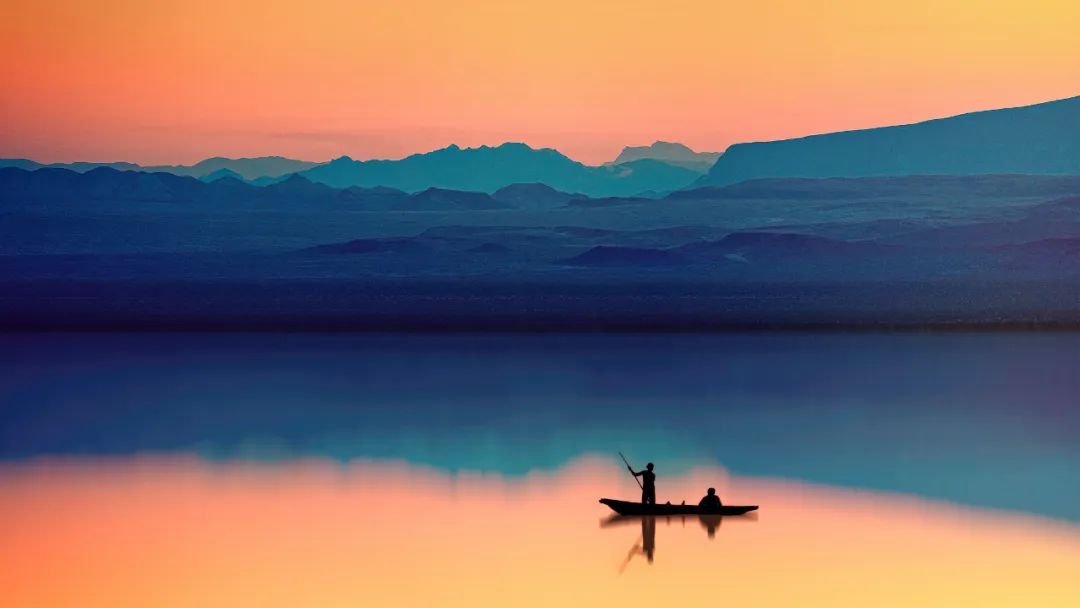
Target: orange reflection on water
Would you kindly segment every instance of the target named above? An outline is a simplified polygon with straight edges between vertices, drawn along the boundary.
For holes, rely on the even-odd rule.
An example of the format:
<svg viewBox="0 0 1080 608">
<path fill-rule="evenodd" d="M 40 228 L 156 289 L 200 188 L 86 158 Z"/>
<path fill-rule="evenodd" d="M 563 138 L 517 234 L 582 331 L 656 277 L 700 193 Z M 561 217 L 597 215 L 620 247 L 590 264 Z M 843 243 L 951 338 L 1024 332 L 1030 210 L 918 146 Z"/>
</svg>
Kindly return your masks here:
<svg viewBox="0 0 1080 608">
<path fill-rule="evenodd" d="M 611 514 L 595 501 L 601 496 L 634 497 L 635 483 L 610 461 L 584 458 L 557 472 L 513 480 L 494 475 L 450 475 L 394 462 L 251 464 L 212 464 L 195 458 L 21 463 L 0 467 L 0 604 L 7 606 L 305 606 L 463 605 L 566 606 L 589 604 L 650 605 L 732 601 L 754 605 L 901 606 L 1080 606 L 1080 526 L 1017 514 L 977 510 L 916 499 L 765 480 L 726 477 L 720 469 L 701 469 L 675 479 L 659 470 L 658 500 L 696 500 L 707 485 L 715 485 L 726 502 L 762 505 L 757 518 L 723 518 L 712 537 L 698 518 L 656 519 L 653 563 L 640 554 L 645 528 L 639 519 L 601 525 Z"/>
</svg>

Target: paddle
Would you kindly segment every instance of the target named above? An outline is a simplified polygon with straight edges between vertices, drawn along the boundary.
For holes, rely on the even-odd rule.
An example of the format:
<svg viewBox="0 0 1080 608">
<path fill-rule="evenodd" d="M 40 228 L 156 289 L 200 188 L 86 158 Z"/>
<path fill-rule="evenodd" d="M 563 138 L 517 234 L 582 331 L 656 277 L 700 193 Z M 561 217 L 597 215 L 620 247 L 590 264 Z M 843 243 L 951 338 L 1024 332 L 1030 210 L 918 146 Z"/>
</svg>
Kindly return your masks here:
<svg viewBox="0 0 1080 608">
<path fill-rule="evenodd" d="M 640 552 L 640 540 L 634 544 L 628 553 L 626 559 L 622 563 L 617 573 L 621 576 L 624 571 L 629 564 L 634 555 Z"/>
<path fill-rule="evenodd" d="M 628 468 L 631 472 L 633 476 L 635 481 L 639 486 L 639 488 L 643 489 L 642 483 L 637 477 L 636 475 L 633 475 L 633 469 L 620 450 L 619 454 Z"/>
</svg>

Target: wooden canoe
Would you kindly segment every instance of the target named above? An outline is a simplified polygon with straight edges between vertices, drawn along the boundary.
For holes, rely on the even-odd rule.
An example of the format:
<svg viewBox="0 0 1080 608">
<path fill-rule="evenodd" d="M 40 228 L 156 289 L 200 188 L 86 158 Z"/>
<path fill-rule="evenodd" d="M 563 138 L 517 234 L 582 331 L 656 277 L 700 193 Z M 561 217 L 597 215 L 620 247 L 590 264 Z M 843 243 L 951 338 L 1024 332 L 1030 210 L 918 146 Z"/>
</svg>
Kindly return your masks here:
<svg viewBox="0 0 1080 608">
<path fill-rule="evenodd" d="M 758 509 L 758 505 L 748 506 L 725 505 L 718 508 L 704 508 L 695 504 L 677 505 L 668 503 L 662 504 L 646 504 L 605 498 L 601 498 L 599 502 L 607 506 L 620 515 L 652 515 L 656 516 L 675 515 L 741 515 Z"/>
</svg>

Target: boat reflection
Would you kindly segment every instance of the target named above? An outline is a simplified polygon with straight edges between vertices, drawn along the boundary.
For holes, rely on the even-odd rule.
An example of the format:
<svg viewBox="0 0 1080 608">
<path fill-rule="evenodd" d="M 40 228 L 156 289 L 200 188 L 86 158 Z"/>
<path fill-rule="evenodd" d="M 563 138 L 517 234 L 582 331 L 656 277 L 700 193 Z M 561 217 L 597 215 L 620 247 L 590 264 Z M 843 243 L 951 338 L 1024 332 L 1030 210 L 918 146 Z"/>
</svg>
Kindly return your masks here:
<svg viewBox="0 0 1080 608">
<path fill-rule="evenodd" d="M 912 606 L 1079 606 L 1080 525 L 1019 514 L 968 508 L 910 497 L 747 477 L 729 478 L 717 467 L 665 478 L 664 492 L 685 496 L 719 478 L 732 502 L 752 498 L 769 507 L 764 515 L 703 519 L 697 516 L 612 517 L 594 497 L 628 493 L 632 480 L 605 460 L 578 460 L 557 471 L 539 471 L 520 478 L 466 472 L 452 474 L 400 461 L 209 462 L 195 456 L 0 462 L 0 606 L 52 608 L 302 606 L 329 608 L 364 606 L 461 606 L 698 605 L 722 590 L 724 602 L 737 605 L 908 608 Z"/>
<path fill-rule="evenodd" d="M 600 521 L 600 528 L 628 527 L 634 525 L 640 525 L 640 536 L 629 551 L 626 558 L 619 569 L 621 575 L 635 555 L 644 555 L 650 565 L 654 561 L 656 545 L 656 531 L 658 519 L 663 521 L 665 525 L 670 526 L 676 522 L 684 528 L 688 521 L 696 520 L 705 531 L 709 539 L 714 539 L 717 531 L 726 519 L 723 515 L 646 516 L 614 514 Z M 727 516 L 728 520 L 747 522 L 757 522 L 757 513 L 753 513 L 741 516 Z"/>
<path fill-rule="evenodd" d="M 720 526 L 723 520 L 723 516 L 717 515 L 700 515 L 698 518 L 701 525 L 706 529 L 708 537 L 711 539 L 715 538 L 716 531 Z"/>
</svg>

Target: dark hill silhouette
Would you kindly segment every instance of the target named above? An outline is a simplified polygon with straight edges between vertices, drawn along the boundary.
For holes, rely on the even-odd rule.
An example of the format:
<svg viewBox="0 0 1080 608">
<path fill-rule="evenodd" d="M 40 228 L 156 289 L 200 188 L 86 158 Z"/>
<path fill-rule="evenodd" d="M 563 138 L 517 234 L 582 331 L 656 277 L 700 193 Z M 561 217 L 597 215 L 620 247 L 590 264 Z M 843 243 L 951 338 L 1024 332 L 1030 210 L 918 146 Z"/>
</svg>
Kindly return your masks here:
<svg viewBox="0 0 1080 608">
<path fill-rule="evenodd" d="M 47 165 L 28 159 L 18 158 L 10 158 L 8 159 L 0 159 L 0 168 L 16 168 L 31 171 L 43 168 Z"/>
<path fill-rule="evenodd" d="M 674 248 L 672 252 L 689 259 L 723 259 L 744 261 L 783 258 L 796 258 L 808 256 L 832 256 L 849 257 L 884 253 L 895 250 L 895 247 L 873 243 L 852 242 L 805 234 L 766 232 L 747 232 L 734 232 L 718 240 L 708 240 L 691 243 Z"/>
<path fill-rule="evenodd" d="M 650 145 L 637 147 L 629 146 L 625 147 L 611 164 L 622 164 L 645 159 L 649 159 L 683 167 L 701 173 L 706 173 L 720 155 L 720 152 L 696 152 L 683 144 L 663 141 L 657 141 Z"/>
<path fill-rule="evenodd" d="M 339 191 L 338 198 L 342 203 L 375 211 L 385 211 L 407 199 L 409 195 L 403 191 L 392 188 L 382 187 L 365 188 L 353 186 Z"/>
<path fill-rule="evenodd" d="M 209 191 L 207 185 L 193 178 L 176 176 L 168 173 L 149 173 L 130 171 L 120 171 L 105 167 L 99 167 L 83 173 L 65 169 L 47 168 L 31 171 L 13 168 L 0 169 L 0 200 L 27 203 L 72 204 L 85 204 L 97 201 L 118 202 L 174 202 L 188 200 L 203 199 Z"/>
<path fill-rule="evenodd" d="M 844 178 L 801 178 L 795 177 L 755 179 L 724 186 L 709 186 L 674 192 L 664 198 L 671 200 L 776 199 L 797 200 L 834 200 L 937 196 L 942 197 L 958 196 L 1027 197 L 1045 198 L 1063 196 L 1080 192 L 1080 176 L 1034 175 L 1007 174 L 1003 175 L 926 175 Z"/>
<path fill-rule="evenodd" d="M 393 206 L 398 210 L 421 211 L 433 211 L 488 210 L 512 208 L 507 204 L 496 200 L 484 193 L 451 190 L 438 188 L 430 188 L 410 196 Z"/>
<path fill-rule="evenodd" d="M 1080 96 L 1066 99 L 1022 107 L 984 111 L 905 125 L 832 133 L 779 141 L 735 144 L 722 154 L 709 172 L 695 186 L 725 185 L 763 177 L 845 177 L 930 174 L 977 174 L 1000 173 L 1045 174 L 1080 174 Z"/>
<path fill-rule="evenodd" d="M 237 159 L 229 159 L 222 157 L 215 157 L 200 161 L 190 166 L 188 175 L 199 176 L 210 174 L 225 168 L 230 171 L 236 173 L 245 179 L 254 179 L 258 177 L 276 177 L 305 170 L 321 163 L 291 159 L 287 159 L 283 157 L 264 157 Z"/>
<path fill-rule="evenodd" d="M 501 254 L 510 253 L 512 249 L 504 245 L 490 242 L 486 242 L 466 250 L 468 253 L 487 254 Z"/>
<path fill-rule="evenodd" d="M 335 190 L 321 183 L 315 183 L 297 174 L 293 174 L 286 179 L 282 181 L 263 187 L 263 192 L 268 193 L 274 196 L 285 197 L 296 197 L 309 198 L 319 196 L 329 196 Z"/>
<path fill-rule="evenodd" d="M 86 172 L 101 168 L 114 169 L 120 171 L 141 170 L 140 166 L 136 164 L 127 162 L 109 162 L 105 163 L 93 162 L 74 162 L 70 163 L 60 163 L 48 165 L 53 168 L 62 168 L 72 170 L 78 172 Z"/>
<path fill-rule="evenodd" d="M 227 206 L 238 208 L 271 204 L 305 207 L 317 205 L 346 204 L 378 210 L 440 211 L 505 209 L 511 206 L 484 193 L 455 191 L 433 188 L 411 195 L 397 189 L 382 187 L 369 188 L 355 187 L 338 189 L 312 181 L 297 173 L 269 185 L 260 187 L 239 180 L 235 174 L 227 173 L 205 182 L 192 177 L 180 176 L 165 172 L 118 171 L 110 168 L 99 168 L 83 173 L 62 169 L 45 168 L 31 171 L 15 168 L 1 168 L 0 173 L 0 200 L 14 204 L 89 204 L 130 205 L 149 202 L 171 202 L 190 206 L 208 202 L 212 207 Z"/>
<path fill-rule="evenodd" d="M 198 162 L 192 165 L 167 165 L 142 167 L 142 170 L 151 171 L 165 172 L 196 177 L 202 177 L 223 170 L 228 170 L 235 173 L 245 180 L 252 180 L 263 177 L 273 178 L 305 170 L 320 164 L 315 162 L 298 160 L 277 156 L 265 156 L 267 157 L 238 158 L 212 157 Z"/>
<path fill-rule="evenodd" d="M 245 181 L 241 175 L 227 168 L 223 168 L 199 177 L 200 181 L 206 182 L 208 183 L 227 178 L 231 178 L 241 182 Z"/>
<path fill-rule="evenodd" d="M 693 170 L 652 159 L 641 159 L 613 165 L 607 165 L 593 168 L 609 179 L 613 178 L 620 187 L 599 188 L 591 192 L 587 190 L 581 191 L 590 196 L 645 196 L 656 197 L 686 187 L 676 185 L 692 179 L 698 173 Z"/>
<path fill-rule="evenodd" d="M 211 198 L 226 200 L 229 198 L 236 198 L 241 199 L 252 196 L 256 192 L 261 192 L 253 188 L 251 184 L 232 175 L 227 175 L 207 181 L 201 180 L 209 186 L 206 190 L 206 194 Z"/>
<path fill-rule="evenodd" d="M 503 187 L 493 193 L 492 198 L 518 208 L 530 208 L 543 209 L 563 206 L 569 201 L 576 198 L 584 198 L 583 194 L 561 192 L 545 184 L 539 183 L 519 183 Z"/>
<path fill-rule="evenodd" d="M 576 266 L 611 267 L 621 266 L 632 267 L 661 266 L 669 266 L 682 263 L 684 260 L 678 255 L 670 251 L 658 249 L 601 245 L 592 248 L 581 254 L 560 262 L 559 264 Z"/>
<path fill-rule="evenodd" d="M 379 160 L 359 161 L 343 157 L 303 172 L 309 179 L 337 187 L 384 185 L 412 192 L 435 188 L 491 193 L 510 185 L 520 183 L 541 183 L 564 192 L 580 192 L 592 196 L 628 195 L 647 190 L 668 191 L 684 187 L 697 177 L 693 171 L 650 160 L 643 160 L 616 166 L 591 167 L 570 159 L 553 149 L 535 149 L 520 143 L 507 143 L 496 147 L 460 148 L 455 145 L 428 153 L 412 155 L 400 160 Z"/>
<path fill-rule="evenodd" d="M 209 158 L 192 165 L 153 165 L 143 166 L 128 162 L 82 162 L 45 164 L 26 159 L 0 159 L 0 167 L 14 167 L 30 170 L 46 168 L 66 169 L 81 173 L 102 167 L 125 171 L 139 171 L 153 173 L 170 173 L 174 175 L 202 178 L 223 171 L 229 171 L 236 174 L 242 180 L 249 181 L 258 178 L 271 179 L 310 168 L 320 163 L 296 160 L 277 156 L 264 157 L 231 159 L 222 157 Z"/>
<path fill-rule="evenodd" d="M 420 239 L 404 237 L 391 237 L 389 238 L 380 238 L 358 239 L 346 242 L 322 245 L 311 247 L 307 251 L 318 253 L 337 254 L 361 254 L 384 253 L 402 254 L 413 253 L 423 253 L 430 250 Z"/>
<path fill-rule="evenodd" d="M 131 170 L 141 170 L 142 168 L 137 164 L 126 162 L 83 162 L 61 163 L 41 163 L 28 159 L 0 159 L 0 168 L 13 167 L 28 170 L 35 170 L 44 168 L 65 169 L 81 173 L 84 173 L 97 168 L 110 168 L 122 171 Z"/>
<path fill-rule="evenodd" d="M 48 165 L 27 159 L 0 159 L 0 168 L 12 167 L 30 170 L 45 168 L 62 168 L 82 173 L 102 167 L 126 171 L 136 171 L 194 177 L 208 181 L 229 174 L 255 185 L 264 186 L 283 181 L 293 174 L 301 173 L 310 180 L 339 188 L 354 186 L 371 187 L 384 186 L 412 192 L 435 188 L 491 193 L 512 185 L 547 185 L 552 189 L 581 195 L 625 196 L 643 192 L 666 193 L 686 186 L 699 176 L 693 170 L 650 159 L 642 159 L 617 165 L 588 166 L 573 160 L 552 149 L 534 149 L 524 144 L 508 143 L 496 147 L 460 148 L 455 145 L 428 153 L 415 154 L 400 160 L 355 161 L 346 155 L 324 164 L 275 156 L 233 159 L 221 157 L 210 158 L 191 165 L 166 165 L 142 166 L 132 163 L 61 163 Z M 527 195 L 529 189 L 521 188 L 503 193 L 503 199 L 516 206 L 508 197 Z M 533 193 L 545 200 L 551 200 L 552 193 L 534 189 Z"/>
<path fill-rule="evenodd" d="M 341 190 L 310 181 L 297 174 L 263 188 L 226 176 L 206 183 L 192 177 L 179 176 L 164 172 L 119 171 L 109 168 L 99 168 L 83 173 L 62 169 L 48 168 L 30 171 L 14 168 L 0 168 L 0 201 L 7 206 L 41 206 L 104 207 L 137 210 L 147 203 L 170 203 L 189 208 L 225 209 L 274 206 L 280 208 L 305 208 L 315 206 L 345 205 L 383 210 L 408 200 L 407 193 L 387 188 L 352 188 Z"/>
</svg>

